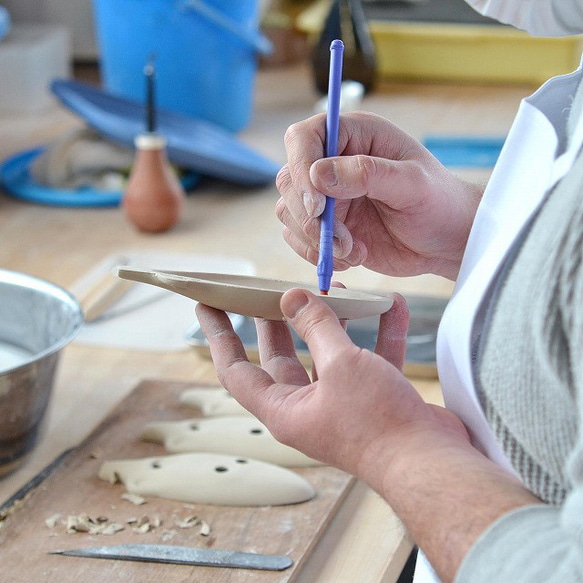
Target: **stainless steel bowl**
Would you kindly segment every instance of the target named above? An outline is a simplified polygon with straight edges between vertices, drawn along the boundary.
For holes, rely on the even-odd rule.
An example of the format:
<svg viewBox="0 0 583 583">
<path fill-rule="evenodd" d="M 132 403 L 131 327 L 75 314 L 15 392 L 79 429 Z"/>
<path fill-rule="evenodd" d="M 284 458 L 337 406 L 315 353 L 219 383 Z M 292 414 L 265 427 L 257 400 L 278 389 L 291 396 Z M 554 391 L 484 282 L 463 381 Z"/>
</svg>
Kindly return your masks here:
<svg viewBox="0 0 583 583">
<path fill-rule="evenodd" d="M 83 323 L 83 313 L 77 300 L 65 290 L 44 280 L 17 272 L 0 269 L 0 477 L 17 468 L 36 445 L 52 390 L 57 366 L 61 351 L 74 337 Z"/>
</svg>

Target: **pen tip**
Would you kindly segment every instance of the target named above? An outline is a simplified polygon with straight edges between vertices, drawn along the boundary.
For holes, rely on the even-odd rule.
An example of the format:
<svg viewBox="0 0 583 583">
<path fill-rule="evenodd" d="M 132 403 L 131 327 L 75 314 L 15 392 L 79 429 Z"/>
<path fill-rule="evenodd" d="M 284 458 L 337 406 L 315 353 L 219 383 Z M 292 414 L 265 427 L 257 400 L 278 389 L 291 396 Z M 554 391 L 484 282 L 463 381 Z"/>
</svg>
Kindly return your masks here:
<svg viewBox="0 0 583 583">
<path fill-rule="evenodd" d="M 329 292 L 325 290 L 320 290 L 320 295 L 327 296 L 329 295 Z"/>
</svg>

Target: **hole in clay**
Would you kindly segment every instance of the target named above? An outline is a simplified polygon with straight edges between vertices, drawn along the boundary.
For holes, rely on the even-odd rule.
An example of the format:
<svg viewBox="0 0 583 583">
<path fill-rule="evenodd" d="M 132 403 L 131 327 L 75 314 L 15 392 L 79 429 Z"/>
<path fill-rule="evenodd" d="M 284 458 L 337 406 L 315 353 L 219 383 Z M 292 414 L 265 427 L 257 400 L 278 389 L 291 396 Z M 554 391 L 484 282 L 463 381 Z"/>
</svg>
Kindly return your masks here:
<svg viewBox="0 0 583 583">
<path fill-rule="evenodd" d="M 245 459 L 237 459 L 236 462 L 241 464 L 245 464 L 249 462 Z"/>
<path fill-rule="evenodd" d="M 196 424 L 191 424 L 190 427 L 190 429 L 195 431 L 199 429 L 199 426 Z"/>
<path fill-rule="evenodd" d="M 161 467 L 161 466 L 160 462 L 156 461 L 153 461 L 151 465 L 153 469 L 160 469 Z"/>
<path fill-rule="evenodd" d="M 261 434 L 263 433 L 262 429 L 256 428 L 255 429 L 251 429 L 250 432 L 252 434 Z"/>
<path fill-rule="evenodd" d="M 220 473 L 227 472 L 228 470 L 228 468 L 223 466 L 217 466 L 216 468 L 215 466 L 215 471 Z"/>
</svg>

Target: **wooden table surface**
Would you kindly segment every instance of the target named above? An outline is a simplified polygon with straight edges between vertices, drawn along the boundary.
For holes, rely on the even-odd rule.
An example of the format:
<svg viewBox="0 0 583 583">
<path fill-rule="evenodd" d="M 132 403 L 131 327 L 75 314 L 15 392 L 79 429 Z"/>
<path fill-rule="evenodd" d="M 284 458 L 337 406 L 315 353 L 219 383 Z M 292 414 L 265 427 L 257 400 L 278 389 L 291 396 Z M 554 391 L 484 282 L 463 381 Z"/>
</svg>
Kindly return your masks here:
<svg viewBox="0 0 583 583">
<path fill-rule="evenodd" d="M 58 208 L 25 203 L 0 193 L 0 267 L 29 273 L 68 287 L 108 255 L 127 249 L 221 255 L 252 260 L 259 275 L 313 283 L 316 269 L 296 256 L 285 244 L 273 209 L 278 196 L 275 186 L 249 190 L 206 179 L 189 195 L 182 223 L 172 231 L 157 236 L 138 233 L 124 218 L 120 209 Z M 60 365 L 44 438 L 23 467 L 0 482 L 0 502 L 8 497 L 61 452 L 79 443 L 144 377 L 188 381 L 217 381 L 212 364 L 189 350 L 161 353 L 71 345 L 65 349 Z M 305 583 L 366 581 L 370 583 L 395 581 L 411 547 L 401 524 L 384 501 L 362 483 L 356 484 L 298 578 Z M 363 108 L 382 114 L 419 139 L 427 134 L 505 136 L 521 99 L 533 90 L 528 87 L 486 87 L 443 85 L 386 85 L 364 100 Z M 243 141 L 281 164 L 285 163 L 284 132 L 290 123 L 310 116 L 317 97 L 312 88 L 308 67 L 301 65 L 285 68 L 260 70 L 257 81 L 252 125 L 240 135 Z M 39 115 L 0 116 L 0 158 L 45 142 L 82 122 L 57 105 Z M 433 276 L 398 279 L 381 276 L 356 268 L 338 276 L 348 287 L 447 297 L 452 291 L 452 283 Z M 411 379 L 426 400 L 440 403 L 441 395 L 438 380 Z M 488 172 L 466 172 L 469 178 L 486 181 Z"/>
</svg>

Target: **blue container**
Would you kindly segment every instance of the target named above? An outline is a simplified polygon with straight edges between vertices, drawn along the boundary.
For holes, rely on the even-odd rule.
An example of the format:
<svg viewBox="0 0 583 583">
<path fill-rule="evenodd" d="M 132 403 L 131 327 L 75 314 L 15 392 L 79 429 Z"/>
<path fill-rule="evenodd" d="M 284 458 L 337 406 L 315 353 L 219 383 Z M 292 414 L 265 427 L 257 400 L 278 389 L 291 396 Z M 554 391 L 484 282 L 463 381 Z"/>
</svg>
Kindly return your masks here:
<svg viewBox="0 0 583 583">
<path fill-rule="evenodd" d="M 101 73 L 105 89 L 113 94 L 139 101 L 145 101 L 145 81 L 143 71 L 147 62 L 155 55 L 157 76 L 156 97 L 158 107 L 209 121 L 233 131 L 238 131 L 247 126 L 250 121 L 258 53 L 268 53 L 271 49 L 269 42 L 258 33 L 258 0 L 94 0 L 94 6 L 101 59 Z"/>
</svg>

